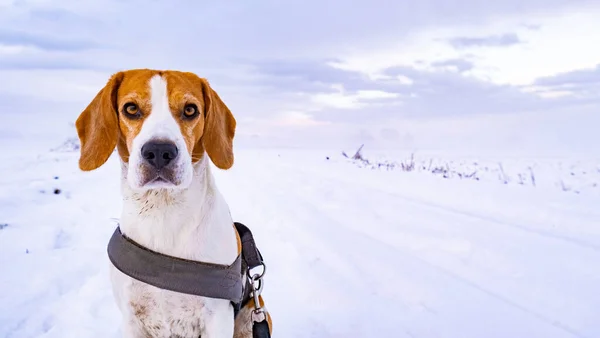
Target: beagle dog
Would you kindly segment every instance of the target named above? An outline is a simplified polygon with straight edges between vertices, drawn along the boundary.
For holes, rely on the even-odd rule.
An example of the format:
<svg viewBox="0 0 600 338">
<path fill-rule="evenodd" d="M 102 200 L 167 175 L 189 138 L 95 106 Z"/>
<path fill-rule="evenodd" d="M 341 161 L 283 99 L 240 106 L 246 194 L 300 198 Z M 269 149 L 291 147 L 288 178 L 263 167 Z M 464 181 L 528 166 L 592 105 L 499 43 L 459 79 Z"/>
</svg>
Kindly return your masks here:
<svg viewBox="0 0 600 338">
<path fill-rule="evenodd" d="M 78 117 L 75 125 L 81 143 L 79 168 L 84 171 L 94 170 L 104 164 L 116 148 L 120 157 L 123 206 L 120 227 L 123 234 L 150 250 L 180 258 L 219 264 L 231 264 L 241 252 L 241 243 L 226 202 L 218 190 L 212 175 L 210 161 L 218 168 L 226 170 L 233 165 L 234 157 L 232 148 L 236 125 L 234 116 L 206 80 L 192 73 L 167 70 L 135 69 L 115 73 Z M 155 337 L 252 338 L 251 310 L 255 307 L 253 298 L 235 317 L 231 301 L 183 294 L 161 289 L 130 278 L 111 265 L 111 279 L 115 300 L 122 314 L 123 338 Z M 270 330 L 272 326 L 270 315 L 264 307 Z M 258 301 L 264 306 L 261 296 Z"/>
</svg>

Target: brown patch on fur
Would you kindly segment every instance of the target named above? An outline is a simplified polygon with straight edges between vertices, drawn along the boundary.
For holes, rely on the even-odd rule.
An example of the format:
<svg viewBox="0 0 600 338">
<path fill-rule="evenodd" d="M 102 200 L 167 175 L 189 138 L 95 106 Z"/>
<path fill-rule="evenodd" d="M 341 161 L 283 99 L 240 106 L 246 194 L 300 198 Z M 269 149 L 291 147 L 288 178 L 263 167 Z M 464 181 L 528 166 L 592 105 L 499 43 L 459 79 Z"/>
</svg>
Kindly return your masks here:
<svg viewBox="0 0 600 338">
<path fill-rule="evenodd" d="M 234 161 L 233 150 L 233 139 L 235 134 L 236 120 L 229 109 L 220 98 L 218 94 L 211 88 L 207 80 L 201 79 L 202 83 L 205 103 L 206 125 L 202 142 L 203 146 L 213 162 L 219 169 L 228 169 L 232 166 Z"/>
<path fill-rule="evenodd" d="M 272 319 L 270 313 L 266 311 L 266 319 L 268 323 L 269 329 L 270 334 L 272 334 Z M 261 307 L 264 307 L 265 305 L 262 295 L 259 295 L 259 303 Z M 252 306 L 254 306 L 254 300 L 252 300 Z"/>
<path fill-rule="evenodd" d="M 134 303 L 135 302 L 130 302 L 130 305 L 133 311 L 134 316 L 139 319 L 144 318 L 148 315 L 148 310 L 146 305 L 142 304 Z"/>
<path fill-rule="evenodd" d="M 242 250 L 242 245 L 241 238 L 234 224 L 234 231 L 236 235 L 237 247 L 238 255 L 241 254 Z"/>
<path fill-rule="evenodd" d="M 80 115 L 76 122 L 77 131 L 81 144 L 81 154 L 79 165 L 81 169 L 87 171 L 96 169 L 106 162 L 116 147 L 123 161 L 128 162 L 130 149 L 133 138 L 140 132 L 144 119 L 151 113 L 149 79 L 159 72 L 142 68 L 141 70 L 130 70 L 113 74 L 107 84 L 98 93 L 92 101 Z M 123 115 L 122 111 L 124 104 L 132 102 L 138 105 L 142 114 L 140 118 L 132 119 Z"/>
<path fill-rule="evenodd" d="M 199 161 L 206 151 L 214 164 L 221 169 L 229 169 L 233 164 L 234 159 L 233 152 L 233 139 L 235 134 L 236 120 L 229 109 L 220 98 L 218 94 L 212 89 L 207 80 L 189 72 L 165 72 L 165 78 L 167 82 L 170 107 L 172 112 L 182 112 L 186 104 L 192 103 L 197 106 L 201 114 L 198 118 L 189 121 L 182 118 L 180 113 L 176 119 L 180 126 L 193 162 Z"/>
<path fill-rule="evenodd" d="M 151 97 L 149 82 L 151 78 L 159 73 L 158 71 L 143 69 L 138 70 L 132 70 L 124 72 L 125 76 L 118 90 L 117 105 L 118 109 L 115 113 L 119 116 L 119 140 L 117 147 L 119 154 L 124 162 L 128 162 L 131 147 L 134 139 L 140 132 L 144 121 L 152 112 Z M 132 119 L 128 117 L 123 113 L 124 107 L 128 103 L 133 103 L 137 105 L 142 117 Z"/>
<path fill-rule="evenodd" d="M 123 79 L 123 73 L 119 72 L 111 76 L 107 83 L 97 94 L 76 120 L 76 127 L 81 146 L 81 155 L 79 161 L 79 166 L 81 170 L 86 171 L 94 170 L 106 162 L 112 153 L 118 141 L 118 119 L 115 113 L 116 109 L 117 93 L 118 88 Z"/>
<path fill-rule="evenodd" d="M 123 162 L 128 162 L 133 139 L 139 134 L 144 121 L 152 112 L 149 80 L 156 75 L 161 75 L 166 82 L 171 113 L 178 124 L 193 162 L 200 160 L 206 151 L 214 164 L 221 169 L 229 169 L 233 164 L 233 140 L 235 132 L 236 121 L 231 112 L 218 95 L 209 85 L 207 80 L 189 72 L 171 71 L 162 71 L 147 69 L 134 69 L 115 73 L 78 118 L 76 124 L 81 146 L 80 168 L 86 171 L 96 169 L 106 162 L 116 147 Z M 141 115 L 136 118 L 130 118 L 123 113 L 124 105 L 130 102 L 138 106 Z M 187 104 L 195 104 L 200 112 L 197 117 L 190 119 L 185 118 L 182 113 Z"/>
<path fill-rule="evenodd" d="M 136 302 L 130 301 L 129 305 L 134 317 L 137 322 L 142 323 L 146 323 L 150 315 L 152 310 L 152 306 L 150 306 L 150 302 L 147 297 L 143 297 L 141 302 Z M 145 328 L 143 324 L 139 329 L 141 334 L 146 338 L 152 337 L 153 335 L 151 331 L 155 333 L 160 332 L 161 328 L 158 324 L 151 327 L 146 327 Z"/>
</svg>

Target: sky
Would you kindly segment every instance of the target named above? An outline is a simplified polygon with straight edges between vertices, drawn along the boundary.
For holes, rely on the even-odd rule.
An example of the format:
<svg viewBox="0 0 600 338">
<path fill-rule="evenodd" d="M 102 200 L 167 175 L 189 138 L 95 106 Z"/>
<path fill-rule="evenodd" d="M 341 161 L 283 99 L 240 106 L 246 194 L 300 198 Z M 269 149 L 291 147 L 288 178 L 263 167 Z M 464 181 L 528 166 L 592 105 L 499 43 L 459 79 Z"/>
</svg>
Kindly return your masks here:
<svg viewBox="0 0 600 338">
<path fill-rule="evenodd" d="M 296 144 L 345 139 L 426 147 L 449 143 L 449 139 L 464 143 L 470 137 L 497 136 L 491 143 L 525 142 L 531 131 L 512 132 L 516 124 L 537 124 L 538 143 L 569 122 L 575 136 L 572 147 L 598 143 L 593 126 L 600 122 L 598 107 L 600 100 L 600 1 L 540 0 L 490 2 L 477 0 L 422 0 L 418 1 L 343 0 L 166 1 L 0 0 L 0 118 L 18 122 L 23 113 L 37 113 L 57 120 L 73 121 L 113 72 L 130 68 L 154 68 L 192 71 L 208 79 L 237 118 L 239 139 Z"/>
</svg>

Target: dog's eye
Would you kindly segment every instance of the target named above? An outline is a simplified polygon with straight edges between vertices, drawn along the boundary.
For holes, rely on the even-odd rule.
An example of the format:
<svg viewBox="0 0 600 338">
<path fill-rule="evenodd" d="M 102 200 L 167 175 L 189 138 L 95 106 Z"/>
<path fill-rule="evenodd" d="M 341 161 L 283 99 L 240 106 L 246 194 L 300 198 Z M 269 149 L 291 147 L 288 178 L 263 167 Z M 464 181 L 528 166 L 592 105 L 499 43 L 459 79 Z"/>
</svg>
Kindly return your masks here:
<svg viewBox="0 0 600 338">
<path fill-rule="evenodd" d="M 138 117 L 140 116 L 140 112 L 139 108 L 136 104 L 132 103 L 128 103 L 124 105 L 123 112 L 127 115 L 131 117 Z"/>
<path fill-rule="evenodd" d="M 198 114 L 198 110 L 195 104 L 187 104 L 184 108 L 183 113 L 184 117 L 188 118 L 192 118 L 194 117 Z"/>
</svg>

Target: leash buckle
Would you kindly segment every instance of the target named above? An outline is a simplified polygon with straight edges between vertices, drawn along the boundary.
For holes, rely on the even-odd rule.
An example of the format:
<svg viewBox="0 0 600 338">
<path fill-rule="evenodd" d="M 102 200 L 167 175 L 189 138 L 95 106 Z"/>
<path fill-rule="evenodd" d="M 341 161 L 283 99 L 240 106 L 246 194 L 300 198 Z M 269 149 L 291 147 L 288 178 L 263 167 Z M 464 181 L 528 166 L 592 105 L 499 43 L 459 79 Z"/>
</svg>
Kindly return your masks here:
<svg viewBox="0 0 600 338">
<path fill-rule="evenodd" d="M 265 320 L 266 318 L 264 311 L 260 304 L 259 299 L 260 294 L 261 294 L 264 287 L 264 283 L 263 278 L 266 272 L 266 266 L 263 261 L 261 264 L 264 270 L 259 274 L 253 274 L 250 278 L 250 283 L 254 300 L 254 306 L 255 308 L 252 313 L 252 320 L 255 322 L 260 322 Z M 252 275 L 250 269 L 248 269 L 248 276 Z"/>
</svg>

